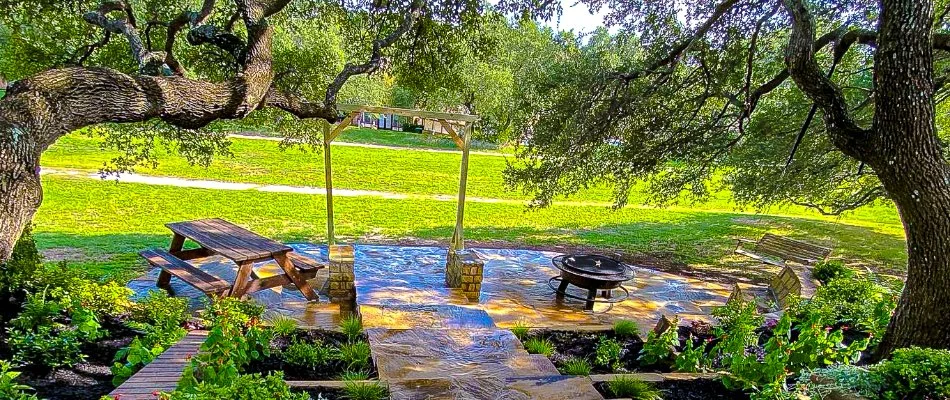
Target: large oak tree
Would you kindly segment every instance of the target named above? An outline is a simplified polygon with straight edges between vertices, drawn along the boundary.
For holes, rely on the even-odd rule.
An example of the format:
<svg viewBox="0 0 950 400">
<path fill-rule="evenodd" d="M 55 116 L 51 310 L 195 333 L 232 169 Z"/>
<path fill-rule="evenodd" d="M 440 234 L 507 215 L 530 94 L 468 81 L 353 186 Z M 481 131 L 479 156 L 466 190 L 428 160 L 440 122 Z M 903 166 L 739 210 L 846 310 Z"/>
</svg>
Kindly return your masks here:
<svg viewBox="0 0 950 400">
<path fill-rule="evenodd" d="M 658 203 L 690 195 L 701 200 L 709 195 L 712 182 L 726 185 L 740 202 L 758 206 L 779 203 L 809 206 L 828 214 L 837 214 L 881 200 L 895 203 L 904 226 L 907 240 L 907 280 L 898 306 L 877 354 L 886 355 L 895 348 L 917 345 L 950 349 L 950 153 L 935 128 L 935 104 L 946 98 L 942 90 L 949 79 L 947 20 L 950 4 L 918 0 L 844 1 L 800 0 L 723 0 L 712 2 L 585 0 L 593 10 L 605 10 L 608 22 L 617 28 L 616 35 L 599 32 L 569 48 L 559 62 L 525 88 L 521 131 L 527 144 L 521 152 L 522 160 L 507 171 L 509 181 L 534 194 L 541 205 L 594 182 L 614 183 L 618 205 L 623 205 L 633 184 L 646 178 Z M 541 17 L 552 17 L 552 7 L 540 3 L 513 0 L 503 6 L 532 9 Z"/>
</svg>

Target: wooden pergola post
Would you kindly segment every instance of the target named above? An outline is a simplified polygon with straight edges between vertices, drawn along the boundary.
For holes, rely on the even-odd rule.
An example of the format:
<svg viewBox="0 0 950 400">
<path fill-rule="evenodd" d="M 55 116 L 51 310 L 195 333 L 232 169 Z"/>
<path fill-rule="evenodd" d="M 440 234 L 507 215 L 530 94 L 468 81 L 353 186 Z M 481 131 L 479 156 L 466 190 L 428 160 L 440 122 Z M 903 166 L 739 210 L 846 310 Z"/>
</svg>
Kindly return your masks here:
<svg viewBox="0 0 950 400">
<path fill-rule="evenodd" d="M 464 210 L 466 194 L 467 179 L 471 141 L 472 123 L 462 128 L 461 143 L 462 157 L 461 162 L 459 188 L 457 210 L 456 223 L 451 242 L 451 250 L 458 251 L 464 249 L 464 239 L 463 230 Z"/>
<path fill-rule="evenodd" d="M 331 143 L 346 127 L 350 125 L 359 112 L 352 112 L 334 128 L 331 131 L 329 123 L 324 129 L 324 136 L 323 140 L 324 148 L 325 182 L 326 198 L 327 220 L 327 235 L 328 245 L 332 246 L 336 244 L 335 239 L 334 223 L 333 198 Z"/>
</svg>

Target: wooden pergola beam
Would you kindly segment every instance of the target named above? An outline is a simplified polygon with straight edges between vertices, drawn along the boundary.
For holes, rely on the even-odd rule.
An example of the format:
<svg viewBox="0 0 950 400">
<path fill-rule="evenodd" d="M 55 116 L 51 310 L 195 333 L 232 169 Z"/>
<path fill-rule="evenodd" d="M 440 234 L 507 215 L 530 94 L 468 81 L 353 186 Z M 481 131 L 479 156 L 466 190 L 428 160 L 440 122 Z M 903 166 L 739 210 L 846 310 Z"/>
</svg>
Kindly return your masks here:
<svg viewBox="0 0 950 400">
<path fill-rule="evenodd" d="M 450 135 L 462 152 L 456 223 L 451 242 L 450 251 L 464 250 L 463 225 L 470 148 L 473 123 L 480 118 L 475 115 L 413 110 L 389 107 L 357 105 L 342 105 L 337 108 L 349 115 L 334 127 L 327 125 L 324 129 L 324 153 L 327 220 L 327 237 L 329 245 L 336 245 L 334 227 L 332 170 L 331 144 L 362 112 L 400 115 L 408 117 L 416 117 L 438 121 Z M 455 122 L 460 126 L 457 131 Z"/>
</svg>

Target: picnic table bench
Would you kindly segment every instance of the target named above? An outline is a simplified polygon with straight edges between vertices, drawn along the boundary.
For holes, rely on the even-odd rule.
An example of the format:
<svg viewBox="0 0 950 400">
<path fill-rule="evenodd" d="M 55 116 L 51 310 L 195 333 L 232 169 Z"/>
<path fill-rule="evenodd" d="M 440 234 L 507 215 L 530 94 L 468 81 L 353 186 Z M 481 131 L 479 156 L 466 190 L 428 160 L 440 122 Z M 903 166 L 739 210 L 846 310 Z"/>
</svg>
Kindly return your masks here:
<svg viewBox="0 0 950 400">
<path fill-rule="evenodd" d="M 749 257 L 767 264 L 784 267 L 788 261 L 810 266 L 827 258 L 831 254 L 831 249 L 792 239 L 767 233 L 757 241 L 741 238 L 737 239 L 735 253 Z M 747 249 L 745 245 L 753 245 L 751 249 Z"/>
<path fill-rule="evenodd" d="M 310 300 L 317 300 L 318 296 L 308 283 L 324 265 L 297 253 L 290 247 L 221 219 L 216 218 L 165 224 L 174 234 L 168 251 L 157 249 L 144 250 L 140 254 L 152 265 L 162 269 L 157 282 L 158 287 L 170 290 L 170 278 L 174 276 L 210 296 L 223 296 L 240 297 L 253 292 L 292 283 Z M 229 259 L 239 266 L 234 282 L 230 282 L 210 274 L 186 261 L 207 256 L 219 255 Z M 260 278 L 253 267 L 254 263 L 275 260 L 284 273 Z M 196 242 L 200 247 L 194 249 L 182 250 L 186 239 Z"/>
</svg>

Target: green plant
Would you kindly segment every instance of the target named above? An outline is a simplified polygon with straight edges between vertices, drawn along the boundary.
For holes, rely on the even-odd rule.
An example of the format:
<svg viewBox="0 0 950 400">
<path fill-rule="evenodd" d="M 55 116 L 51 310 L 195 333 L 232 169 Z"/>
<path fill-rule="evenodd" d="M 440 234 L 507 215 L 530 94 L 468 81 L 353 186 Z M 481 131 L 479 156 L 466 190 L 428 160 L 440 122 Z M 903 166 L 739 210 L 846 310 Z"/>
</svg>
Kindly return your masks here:
<svg viewBox="0 0 950 400">
<path fill-rule="evenodd" d="M 347 336 L 348 340 L 352 342 L 358 340 L 361 334 L 363 329 L 362 322 L 360 318 L 356 316 L 349 316 L 341 320 L 340 327 L 343 333 Z"/>
<path fill-rule="evenodd" d="M 869 332 L 872 338 L 871 345 L 875 344 L 883 335 L 889 322 L 897 301 L 898 293 L 885 286 L 878 284 L 872 280 L 836 279 L 818 289 L 812 299 L 803 301 L 792 310 L 800 319 L 804 319 L 803 315 L 816 314 L 821 315 L 821 323 L 825 325 L 846 324 L 853 328 Z"/>
<path fill-rule="evenodd" d="M 0 399 L 9 400 L 37 400 L 37 396 L 29 392 L 33 390 L 31 387 L 17 383 L 16 379 L 21 373 L 12 370 L 12 366 L 8 361 L 0 360 Z"/>
<path fill-rule="evenodd" d="M 617 370 L 622 367 L 621 360 L 623 349 L 622 345 L 618 341 L 602 336 L 599 341 L 595 351 L 595 364 L 611 368 L 613 370 Z"/>
<path fill-rule="evenodd" d="M 353 400 L 381 400 L 389 398 L 389 393 L 386 387 L 377 382 L 361 382 L 347 381 L 344 385 L 344 395 L 346 399 Z"/>
<path fill-rule="evenodd" d="M 125 381 L 141 368 L 150 363 L 158 356 L 164 352 L 166 347 L 159 343 L 155 343 L 150 346 L 143 343 L 141 338 L 135 337 L 129 346 L 119 350 L 115 356 L 115 362 L 111 369 L 113 376 L 113 383 L 116 387 Z"/>
<path fill-rule="evenodd" d="M 563 362 L 561 369 L 561 372 L 567 375 L 575 375 L 586 376 L 590 375 L 592 368 L 589 362 L 585 359 L 581 358 L 571 357 Z"/>
<path fill-rule="evenodd" d="M 280 314 L 276 314 L 267 319 L 267 321 L 276 336 L 286 336 L 295 332 L 299 323 L 294 319 Z"/>
<path fill-rule="evenodd" d="M 30 330 L 12 328 L 8 330 L 7 344 L 13 353 L 13 361 L 18 364 L 40 366 L 45 366 L 51 369 L 66 366 L 72 366 L 84 361 L 86 357 L 81 351 L 81 338 L 78 332 L 61 324 L 56 327 L 49 325 L 42 325 Z"/>
<path fill-rule="evenodd" d="M 607 382 L 607 386 L 611 394 L 615 397 L 619 397 L 630 398 L 636 400 L 662 400 L 661 392 L 650 384 L 641 380 L 627 376 L 621 375 Z"/>
<path fill-rule="evenodd" d="M 893 351 L 892 358 L 871 367 L 870 372 L 873 380 L 883 388 L 880 394 L 881 398 L 887 400 L 910 399 L 933 400 L 950 398 L 950 350 L 945 350 L 911 347 Z"/>
<path fill-rule="evenodd" d="M 799 329 L 799 335 L 793 343 L 790 332 L 775 332 L 776 336 L 784 334 L 786 340 L 790 342 L 788 346 L 788 360 L 786 369 L 793 374 L 805 369 L 813 369 L 835 364 L 849 364 L 858 360 L 862 351 L 867 349 L 869 340 L 865 339 L 854 341 L 847 346 L 843 345 L 844 337 L 843 332 L 839 329 L 833 329 L 821 325 L 821 315 L 811 315 L 806 319 L 795 326 Z"/>
<path fill-rule="evenodd" d="M 674 361 L 675 370 L 681 372 L 687 372 L 692 373 L 699 372 L 704 369 L 703 363 L 705 346 L 703 345 L 695 346 L 692 337 L 688 337 L 684 349 L 676 357 Z"/>
<path fill-rule="evenodd" d="M 309 343 L 294 340 L 281 354 L 282 359 L 287 363 L 293 366 L 312 369 L 316 369 L 321 366 L 327 365 L 335 356 L 333 348 L 323 345 L 321 342 Z"/>
<path fill-rule="evenodd" d="M 545 357 L 549 357 L 554 354 L 556 349 L 553 343 L 549 340 L 545 338 L 529 338 L 524 344 L 525 349 L 528 353 L 544 355 Z"/>
<path fill-rule="evenodd" d="M 339 348 L 339 358 L 347 367 L 347 369 L 365 369 L 370 366 L 371 358 L 371 350 L 369 344 L 364 341 L 357 341 L 355 342 L 342 344 Z"/>
<path fill-rule="evenodd" d="M 638 359 L 643 365 L 668 364 L 672 363 L 676 356 L 676 347 L 679 346 L 679 341 L 677 327 L 678 320 L 675 317 L 671 325 L 661 333 L 657 334 L 654 330 L 650 331 L 646 340 L 639 354 Z"/>
<path fill-rule="evenodd" d="M 618 337 L 625 338 L 633 337 L 639 334 L 639 328 L 636 322 L 632 320 L 619 320 L 614 323 L 613 330 Z"/>
<path fill-rule="evenodd" d="M 190 364 L 185 368 L 178 388 L 185 389 L 193 388 L 200 384 L 207 384 L 220 387 L 237 378 L 245 365 L 249 362 L 270 355 L 270 342 L 273 337 L 273 331 L 260 326 L 259 319 L 265 308 L 258 304 L 233 298 L 219 298 L 212 301 L 202 315 L 212 323 L 208 337 L 201 346 L 201 352 L 192 358 Z"/>
<path fill-rule="evenodd" d="M 364 380 L 369 379 L 370 375 L 366 370 L 347 370 L 340 374 L 339 380 L 349 381 Z"/>
<path fill-rule="evenodd" d="M 876 398 L 881 389 L 880 384 L 874 380 L 870 372 L 867 368 L 850 365 L 840 364 L 818 369 L 803 371 L 799 378 L 799 385 L 805 387 L 807 396 L 817 399 L 825 399 L 833 391 L 842 392 L 851 392 L 869 399 Z"/>
<path fill-rule="evenodd" d="M 0 264 L 0 295 L 0 299 L 5 300 L 18 289 L 25 287 L 35 272 L 40 266 L 42 259 L 36 247 L 35 241 L 32 231 L 32 226 L 27 225 L 15 245 L 10 256 L 7 260 Z"/>
<path fill-rule="evenodd" d="M 189 318 L 187 299 L 182 297 L 170 297 L 165 290 L 152 290 L 144 298 L 133 304 L 130 308 L 132 320 L 136 323 L 152 325 L 164 329 L 169 329 L 175 327 L 181 327 Z M 135 326 L 138 329 L 147 329 L 149 328 Z"/>
<path fill-rule="evenodd" d="M 816 263 L 812 271 L 813 277 L 823 284 L 827 284 L 833 280 L 841 278 L 852 278 L 855 276 L 855 272 L 851 269 L 845 266 L 843 262 L 839 260 L 829 260 Z"/>
<path fill-rule="evenodd" d="M 515 337 L 522 341 L 526 341 L 530 329 L 527 324 L 523 321 L 519 319 L 510 330 Z"/>
<path fill-rule="evenodd" d="M 236 375 L 230 380 L 217 383 L 205 382 L 189 387 L 181 387 L 170 393 L 159 394 L 159 400 L 309 400 L 310 396 L 305 393 L 298 393 L 292 392 L 288 384 L 284 381 L 282 372 L 274 372 L 264 376 L 257 374 Z"/>
</svg>

